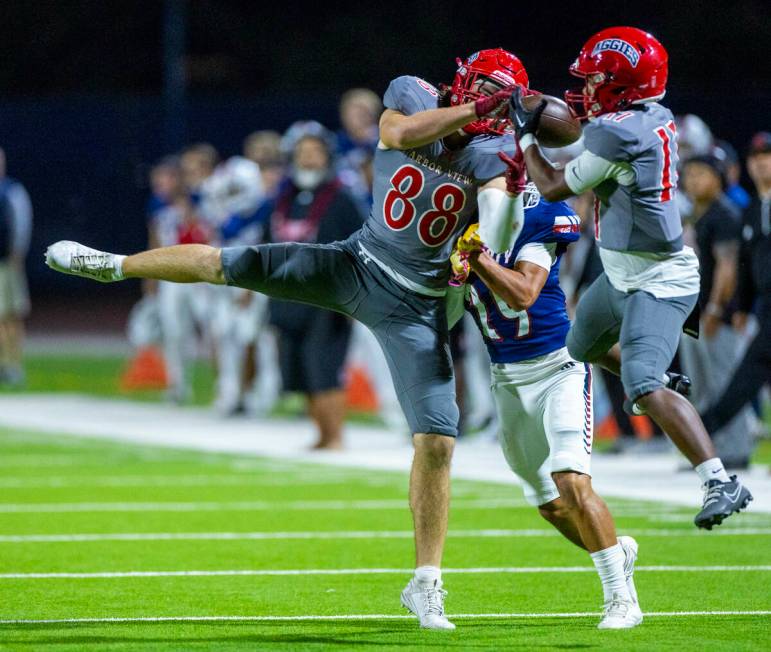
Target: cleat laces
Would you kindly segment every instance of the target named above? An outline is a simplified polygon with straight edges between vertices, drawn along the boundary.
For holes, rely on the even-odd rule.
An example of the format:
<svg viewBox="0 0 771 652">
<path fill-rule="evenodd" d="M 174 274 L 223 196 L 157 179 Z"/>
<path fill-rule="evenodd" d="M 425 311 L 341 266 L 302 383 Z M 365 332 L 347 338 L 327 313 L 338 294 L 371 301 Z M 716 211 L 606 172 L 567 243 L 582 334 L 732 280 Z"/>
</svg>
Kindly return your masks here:
<svg viewBox="0 0 771 652">
<path fill-rule="evenodd" d="M 113 267 L 111 263 L 111 255 L 103 253 L 90 253 L 86 254 L 73 254 L 71 260 L 71 271 L 76 272 L 84 272 L 95 273 L 101 278 L 110 278 L 113 271 Z"/>
<path fill-rule="evenodd" d="M 436 587 L 436 580 L 433 586 L 424 590 L 423 593 L 425 609 L 425 613 L 428 615 L 444 616 L 444 602 L 447 591 Z"/>
<path fill-rule="evenodd" d="M 627 601 L 623 600 L 616 594 L 614 594 L 609 602 L 605 605 L 604 614 L 607 617 L 614 617 L 625 618 L 629 609 L 629 604 Z"/>
<path fill-rule="evenodd" d="M 705 490 L 703 504 L 703 508 L 706 508 L 719 500 L 723 493 L 723 483 L 717 482 L 713 483 L 709 483 L 705 486 Z"/>
</svg>

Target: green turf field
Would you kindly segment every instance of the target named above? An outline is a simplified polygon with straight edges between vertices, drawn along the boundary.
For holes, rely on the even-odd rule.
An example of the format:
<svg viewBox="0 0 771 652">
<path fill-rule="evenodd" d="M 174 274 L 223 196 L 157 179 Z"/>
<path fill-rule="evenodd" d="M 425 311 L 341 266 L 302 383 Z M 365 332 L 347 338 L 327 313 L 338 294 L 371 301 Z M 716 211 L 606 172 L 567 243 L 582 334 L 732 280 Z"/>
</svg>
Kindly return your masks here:
<svg viewBox="0 0 771 652">
<path fill-rule="evenodd" d="M 68 650 L 399 649 L 418 647 L 467 649 L 756 650 L 771 647 L 770 615 L 739 613 L 771 610 L 771 516 L 747 512 L 711 533 L 697 532 L 690 523 L 693 510 L 652 503 L 611 500 L 622 533 L 634 534 L 640 544 L 637 584 L 646 621 L 632 632 L 596 631 L 601 599 L 600 585 L 586 554 L 557 537 L 524 501 L 518 488 L 456 480 L 444 566 L 448 613 L 457 615 L 455 633 L 421 631 L 399 605 L 399 593 L 409 577 L 413 555 L 406 475 L 273 460 L 128 446 L 76 438 L 56 438 L 3 429 L 0 438 L 0 649 Z"/>
</svg>

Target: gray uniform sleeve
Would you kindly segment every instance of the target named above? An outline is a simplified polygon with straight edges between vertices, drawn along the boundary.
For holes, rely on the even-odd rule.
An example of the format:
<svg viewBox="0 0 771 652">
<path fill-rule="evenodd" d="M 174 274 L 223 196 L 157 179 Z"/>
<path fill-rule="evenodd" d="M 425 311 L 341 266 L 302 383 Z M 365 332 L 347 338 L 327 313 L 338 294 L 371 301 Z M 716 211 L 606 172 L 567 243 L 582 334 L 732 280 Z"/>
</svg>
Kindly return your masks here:
<svg viewBox="0 0 771 652">
<path fill-rule="evenodd" d="M 474 157 L 474 177 L 483 183 L 489 180 L 503 175 L 506 170 L 506 166 L 497 155 L 501 151 L 511 156 L 517 152 L 513 134 L 505 134 L 504 136 L 490 137 L 483 137 L 478 141 L 472 141 L 471 149 Z"/>
<path fill-rule="evenodd" d="M 398 111 L 406 115 L 411 115 L 418 112 L 437 108 L 438 98 L 438 92 L 434 86 L 417 77 L 411 76 L 401 76 L 391 81 L 384 96 L 383 103 L 386 108 Z"/>
<path fill-rule="evenodd" d="M 629 162 L 638 154 L 639 144 L 639 137 L 634 130 L 626 126 L 623 121 L 617 122 L 603 117 L 588 124 L 583 130 L 585 149 L 609 162 Z"/>
</svg>

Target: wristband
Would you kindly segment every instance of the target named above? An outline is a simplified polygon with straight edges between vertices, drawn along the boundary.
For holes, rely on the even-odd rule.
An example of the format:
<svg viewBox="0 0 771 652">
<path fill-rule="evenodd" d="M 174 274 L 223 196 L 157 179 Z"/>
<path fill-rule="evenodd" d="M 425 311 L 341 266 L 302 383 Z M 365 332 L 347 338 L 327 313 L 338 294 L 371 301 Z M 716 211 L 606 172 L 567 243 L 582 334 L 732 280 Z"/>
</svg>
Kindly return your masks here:
<svg viewBox="0 0 771 652">
<path fill-rule="evenodd" d="M 520 146 L 523 152 L 527 150 L 531 145 L 538 145 L 537 139 L 536 139 L 534 134 L 528 133 L 520 137 L 519 142 Z"/>
</svg>

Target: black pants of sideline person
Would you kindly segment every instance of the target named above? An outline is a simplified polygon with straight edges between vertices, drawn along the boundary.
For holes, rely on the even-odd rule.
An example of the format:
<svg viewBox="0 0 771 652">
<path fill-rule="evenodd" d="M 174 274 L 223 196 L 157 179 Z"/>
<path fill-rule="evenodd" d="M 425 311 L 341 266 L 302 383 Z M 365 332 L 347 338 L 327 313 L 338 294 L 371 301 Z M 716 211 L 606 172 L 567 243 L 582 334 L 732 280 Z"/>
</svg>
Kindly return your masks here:
<svg viewBox="0 0 771 652">
<path fill-rule="evenodd" d="M 761 328 L 747 350 L 743 359 L 735 371 L 732 378 L 723 394 L 702 416 L 706 428 L 710 433 L 714 433 L 731 421 L 736 414 L 748 403 L 754 399 L 764 384 L 771 383 L 771 306 L 759 316 Z"/>
</svg>

